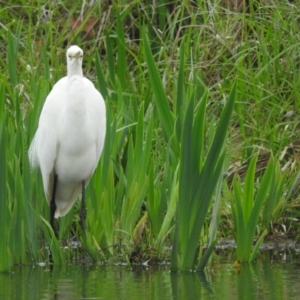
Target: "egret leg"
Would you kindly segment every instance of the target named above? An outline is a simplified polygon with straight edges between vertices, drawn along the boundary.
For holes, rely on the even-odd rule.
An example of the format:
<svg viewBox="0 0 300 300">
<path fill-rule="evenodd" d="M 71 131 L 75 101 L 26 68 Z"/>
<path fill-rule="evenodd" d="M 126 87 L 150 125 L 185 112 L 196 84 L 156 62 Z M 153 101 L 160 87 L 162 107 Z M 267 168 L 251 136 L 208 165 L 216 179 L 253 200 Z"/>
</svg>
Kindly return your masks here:
<svg viewBox="0 0 300 300">
<path fill-rule="evenodd" d="M 85 182 L 83 179 L 82 184 L 82 197 L 81 201 L 82 201 L 80 213 L 80 217 L 81 225 L 84 236 L 85 236 L 86 232 L 85 231 L 85 221 L 86 215 L 85 198 Z"/>
<path fill-rule="evenodd" d="M 55 212 L 57 207 L 55 201 L 55 197 L 57 185 L 57 180 L 58 176 L 56 175 L 55 174 L 54 179 L 53 188 L 51 201 L 50 204 L 50 224 L 56 236 L 57 236 L 57 232 L 55 227 L 54 224 L 54 218 Z"/>
</svg>

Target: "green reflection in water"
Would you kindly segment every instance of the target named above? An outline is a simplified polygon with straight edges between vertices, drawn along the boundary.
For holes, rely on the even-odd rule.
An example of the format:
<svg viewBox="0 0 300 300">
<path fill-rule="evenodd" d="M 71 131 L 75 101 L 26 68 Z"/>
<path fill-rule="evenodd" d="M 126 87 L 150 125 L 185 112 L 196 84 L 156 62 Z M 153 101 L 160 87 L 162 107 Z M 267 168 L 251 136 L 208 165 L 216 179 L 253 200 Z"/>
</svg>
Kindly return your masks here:
<svg viewBox="0 0 300 300">
<path fill-rule="evenodd" d="M 230 299 L 298 299 L 300 286 L 299 282 L 300 270 L 300 264 L 288 262 L 284 263 L 277 262 L 271 264 L 269 259 L 253 264 L 243 264 L 238 268 L 234 268 L 228 263 L 215 264 L 211 270 L 203 273 L 170 273 L 167 267 L 153 268 L 139 268 L 132 270 L 122 266 L 107 267 L 94 265 L 83 265 L 56 267 L 51 271 L 46 267 L 30 266 L 15 267 L 13 273 L 0 274 L 0 299 L 84 299 L 134 299 L 220 299 L 225 300 Z"/>
</svg>

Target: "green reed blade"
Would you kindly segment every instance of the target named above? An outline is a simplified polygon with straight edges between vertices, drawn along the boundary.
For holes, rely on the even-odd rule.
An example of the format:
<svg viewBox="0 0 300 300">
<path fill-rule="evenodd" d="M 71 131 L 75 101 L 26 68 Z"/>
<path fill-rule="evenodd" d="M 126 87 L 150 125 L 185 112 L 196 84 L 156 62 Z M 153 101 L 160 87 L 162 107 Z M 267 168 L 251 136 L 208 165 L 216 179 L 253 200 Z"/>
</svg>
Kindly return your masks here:
<svg viewBox="0 0 300 300">
<path fill-rule="evenodd" d="M 118 60 L 117 67 L 117 75 L 120 82 L 123 90 L 126 90 L 129 83 L 130 83 L 128 79 L 129 79 L 127 75 L 129 74 L 126 61 L 126 45 L 122 22 L 121 17 L 119 13 L 117 13 L 117 62 Z"/>
<path fill-rule="evenodd" d="M 8 242 L 9 232 L 10 215 L 9 204 L 7 200 L 7 189 L 6 172 L 7 168 L 6 151 L 7 146 L 5 133 L 6 131 L 5 124 L 6 126 L 5 107 L 5 95 L 4 86 L 0 83 L 0 166 L 1 164 L 0 173 L 0 228 L 0 245 L 1 243 L 0 252 L 0 272 L 5 272 L 9 271 L 12 266 L 13 262 Z"/>
<path fill-rule="evenodd" d="M 160 77 L 153 57 L 149 43 L 145 28 L 143 30 L 143 43 L 145 59 L 147 64 L 149 75 L 150 82 L 153 90 L 154 95 L 154 99 L 158 112 L 160 122 L 161 121 L 164 132 L 166 136 L 166 140 L 169 140 L 173 134 L 174 122 L 174 117 L 170 109 L 168 100 Z"/>
<path fill-rule="evenodd" d="M 99 90 L 102 95 L 104 99 L 107 99 L 108 95 L 107 84 L 104 75 L 101 65 L 101 64 L 98 52 L 95 56 L 95 65 L 97 78 L 98 82 Z"/>
<path fill-rule="evenodd" d="M 253 206 L 254 197 L 254 193 L 255 173 L 257 158 L 257 156 L 254 156 L 249 165 L 248 168 L 245 180 L 244 191 L 244 195 L 242 205 L 243 214 L 245 225 L 248 223 Z"/>
<path fill-rule="evenodd" d="M 252 250 L 248 260 L 249 262 L 253 262 L 256 258 L 258 254 L 260 247 L 262 244 L 266 235 L 267 235 L 268 231 L 266 228 L 261 234 L 259 237 L 260 238 L 256 241 L 255 245 Z"/>
<path fill-rule="evenodd" d="M 110 36 L 108 32 L 107 32 L 105 36 L 105 41 L 107 52 L 106 50 L 107 55 L 108 71 L 109 77 L 112 84 L 115 84 L 115 64 L 114 53 L 112 45 Z M 98 79 L 99 81 L 99 78 Z"/>
<path fill-rule="evenodd" d="M 16 86 L 18 82 L 18 70 L 17 63 L 18 61 L 17 56 L 19 44 L 18 38 L 12 35 L 13 34 L 9 31 L 8 30 L 7 36 L 8 46 L 7 51 L 8 61 L 7 59 L 8 64 L 8 68 L 10 80 L 12 87 Z"/>
<path fill-rule="evenodd" d="M 21 180 L 20 165 L 18 158 L 15 155 L 12 159 L 10 166 L 13 177 L 8 182 L 11 187 L 12 197 L 19 200 L 17 202 L 16 200 L 12 209 L 9 240 L 10 246 L 12 250 L 13 259 L 15 263 L 26 263 L 25 246 L 25 225 L 24 212 L 25 208 L 24 193 L 24 188 Z"/>
<path fill-rule="evenodd" d="M 185 111 L 185 107 L 183 107 L 185 103 L 184 99 L 185 97 L 185 90 L 184 79 L 185 81 L 184 74 L 184 65 L 185 67 L 184 60 L 184 42 L 182 42 L 180 50 L 180 61 L 178 73 L 177 84 L 176 99 L 175 104 L 174 111 L 176 118 L 176 130 L 177 140 L 180 141 L 181 133 L 183 118 L 183 112 Z"/>
</svg>

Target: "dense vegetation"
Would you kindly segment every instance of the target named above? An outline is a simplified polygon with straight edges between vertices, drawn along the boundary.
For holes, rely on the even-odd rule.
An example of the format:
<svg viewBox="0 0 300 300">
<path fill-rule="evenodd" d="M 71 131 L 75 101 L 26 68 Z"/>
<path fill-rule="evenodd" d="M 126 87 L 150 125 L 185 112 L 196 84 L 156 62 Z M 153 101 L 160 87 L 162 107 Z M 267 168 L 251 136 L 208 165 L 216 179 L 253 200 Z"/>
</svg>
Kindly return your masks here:
<svg viewBox="0 0 300 300">
<path fill-rule="evenodd" d="M 13 263 L 47 260 L 50 245 L 56 263 L 88 256 L 96 260 L 124 260 L 130 262 L 170 258 L 169 246 L 173 244 L 172 266 L 176 269 L 189 269 L 197 248 L 201 258 L 203 246 L 208 243 L 210 252 L 219 238 L 234 237 L 238 242 L 237 259 L 253 260 L 256 254 L 244 249 L 250 249 L 255 236 L 261 243 L 264 238 L 287 237 L 298 238 L 299 100 L 299 8 L 291 2 L 269 1 L 148 1 L 92 1 L 82 4 L 59 1 L 9 1 L 0 9 L 0 69 L 0 228 L 0 260 L 1 270 L 6 270 Z M 29 144 L 37 127 L 38 119 L 44 100 L 55 82 L 66 74 L 65 51 L 70 44 L 78 44 L 84 51 L 84 75 L 92 80 L 105 98 L 108 112 L 108 130 L 104 152 L 97 170 L 87 190 L 87 240 L 81 238 L 77 204 L 66 217 L 59 220 L 59 239 L 54 238 L 48 222 L 49 208 L 45 202 L 40 173 L 30 171 L 27 153 Z M 191 251 L 181 246 L 194 244 L 192 252 L 187 254 L 189 263 L 177 261 L 179 252 Z M 197 265 L 201 269 L 207 262 L 209 255 Z M 250 239 L 242 240 L 250 232 Z M 78 238 L 83 246 L 78 248 Z"/>
</svg>

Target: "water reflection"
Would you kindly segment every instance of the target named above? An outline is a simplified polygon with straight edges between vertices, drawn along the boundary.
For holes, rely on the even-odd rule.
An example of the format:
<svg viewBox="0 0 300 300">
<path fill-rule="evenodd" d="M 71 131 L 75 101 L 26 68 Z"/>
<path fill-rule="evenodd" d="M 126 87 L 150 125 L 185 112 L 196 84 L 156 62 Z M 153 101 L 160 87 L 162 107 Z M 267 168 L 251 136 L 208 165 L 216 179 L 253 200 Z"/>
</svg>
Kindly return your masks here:
<svg viewBox="0 0 300 300">
<path fill-rule="evenodd" d="M 52 272 L 46 267 L 29 266 L 15 267 L 12 273 L 0 274 L 0 299 L 79 299 L 160 299 L 220 299 L 224 300 L 229 299 L 297 299 L 300 287 L 299 277 L 300 273 L 300 265 L 299 260 L 287 261 L 277 261 L 272 263 L 270 257 L 262 257 L 256 264 L 243 264 L 238 268 L 233 268 L 231 263 L 217 263 L 209 271 L 198 273 L 170 273 L 167 267 L 153 268 L 138 268 L 131 270 L 123 266 L 109 267 L 85 264 L 83 265 L 55 266 Z"/>
<path fill-rule="evenodd" d="M 213 295 L 214 293 L 211 274 L 207 272 L 201 272 L 197 273 L 170 273 L 171 284 L 172 288 L 172 299 L 189 299 L 190 296 L 193 296 L 190 299 L 203 299 L 203 296 L 208 295 Z"/>
<path fill-rule="evenodd" d="M 57 284 L 52 288 L 51 286 L 51 289 L 45 291 L 45 293 L 42 298 L 43 299 L 69 299 L 81 299 L 81 297 L 77 297 L 77 296 L 74 291 L 74 286 L 72 280 L 66 279 L 62 279 L 57 282 Z"/>
</svg>

